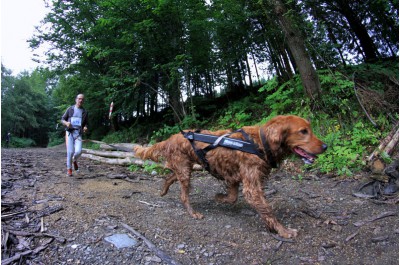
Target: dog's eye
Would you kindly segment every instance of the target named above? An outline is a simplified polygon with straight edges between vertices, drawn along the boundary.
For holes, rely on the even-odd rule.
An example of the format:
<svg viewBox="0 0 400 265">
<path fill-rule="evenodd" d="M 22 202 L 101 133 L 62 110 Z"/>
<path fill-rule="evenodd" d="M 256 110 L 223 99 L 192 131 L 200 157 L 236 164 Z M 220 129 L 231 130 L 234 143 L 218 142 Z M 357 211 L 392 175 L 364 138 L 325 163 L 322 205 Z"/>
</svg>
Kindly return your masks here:
<svg viewBox="0 0 400 265">
<path fill-rule="evenodd" d="M 301 134 L 306 135 L 308 134 L 308 130 L 306 129 L 302 129 L 300 132 Z"/>
</svg>

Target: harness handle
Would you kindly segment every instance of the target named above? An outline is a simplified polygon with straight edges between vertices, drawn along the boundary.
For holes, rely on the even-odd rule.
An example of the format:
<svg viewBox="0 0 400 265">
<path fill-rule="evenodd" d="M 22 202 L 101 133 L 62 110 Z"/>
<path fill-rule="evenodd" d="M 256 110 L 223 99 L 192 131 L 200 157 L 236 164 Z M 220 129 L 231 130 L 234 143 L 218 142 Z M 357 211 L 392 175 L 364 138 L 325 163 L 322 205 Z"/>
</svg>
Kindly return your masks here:
<svg viewBox="0 0 400 265">
<path fill-rule="evenodd" d="M 206 170 L 210 172 L 210 168 L 209 163 L 206 157 L 207 152 L 214 149 L 219 146 L 232 149 L 241 151 L 256 155 L 263 160 L 265 160 L 264 152 L 261 152 L 259 147 L 245 131 L 241 129 L 219 136 L 198 133 L 199 131 L 194 132 L 190 131 L 186 132 L 180 129 L 182 134 L 185 138 L 189 140 L 195 153 L 203 164 Z M 246 142 L 240 139 L 232 138 L 227 137 L 238 132 L 240 132 L 246 140 Z M 202 149 L 196 147 L 195 141 L 210 143 L 209 145 Z"/>
</svg>

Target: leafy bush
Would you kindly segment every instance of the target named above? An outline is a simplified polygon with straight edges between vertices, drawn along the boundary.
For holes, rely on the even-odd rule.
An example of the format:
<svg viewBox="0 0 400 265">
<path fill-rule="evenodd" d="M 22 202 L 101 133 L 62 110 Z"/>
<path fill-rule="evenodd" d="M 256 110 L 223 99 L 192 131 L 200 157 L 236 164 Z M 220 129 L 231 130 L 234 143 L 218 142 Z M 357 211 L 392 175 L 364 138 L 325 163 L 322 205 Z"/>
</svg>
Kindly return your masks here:
<svg viewBox="0 0 400 265">
<path fill-rule="evenodd" d="M 209 128 L 214 129 L 221 129 L 219 128 L 228 129 L 226 128 L 233 129 L 238 129 L 244 126 L 250 125 L 254 124 L 254 121 L 264 114 L 264 110 L 265 108 L 263 103 L 258 102 L 258 98 L 251 96 L 250 97 L 246 97 L 239 101 L 234 102 L 229 105 L 220 116 L 216 123 L 214 126 Z"/>
<path fill-rule="evenodd" d="M 50 132 L 49 135 L 49 140 L 48 147 L 52 147 L 55 146 L 62 144 L 65 142 L 65 133 L 64 131 L 60 132 L 61 131 L 56 131 L 54 132 Z"/>
<path fill-rule="evenodd" d="M 112 132 L 108 134 L 104 137 L 102 139 L 103 142 L 110 143 L 137 143 L 139 138 L 143 136 L 150 126 L 141 126 L 137 124 L 129 128 L 124 129 L 114 132 Z"/>
<path fill-rule="evenodd" d="M 371 125 L 359 121 L 349 130 L 343 130 L 338 123 L 331 129 L 329 129 L 327 134 L 322 137 L 322 140 L 328 145 L 328 149 L 325 154 L 320 155 L 312 167 L 317 168 L 324 173 L 332 172 L 337 174 L 351 176 L 353 171 L 361 170 L 363 166 L 365 166 L 364 158 L 372 151 L 372 147 L 379 143 L 379 137 L 381 136 L 381 132 Z"/>
<path fill-rule="evenodd" d="M 165 175 L 171 172 L 170 171 L 170 170 L 161 166 L 157 164 L 151 164 L 145 163 L 143 166 L 143 170 L 148 173 L 151 174 L 154 172 L 155 172 L 158 174 Z M 131 165 L 128 167 L 128 171 L 129 170 L 132 172 L 140 171 L 141 169 L 141 167 L 137 165 Z"/>
<path fill-rule="evenodd" d="M 36 146 L 36 145 L 35 141 L 29 138 L 25 138 L 13 137 L 10 142 L 9 145 L 9 147 L 22 148 L 31 147 Z"/>
<path fill-rule="evenodd" d="M 65 142 L 65 138 L 63 137 L 61 138 L 50 138 L 50 140 L 48 144 L 48 147 L 51 147 L 59 145 L 64 143 Z"/>
<path fill-rule="evenodd" d="M 190 115 L 185 117 L 181 123 L 182 124 L 176 124 L 172 126 L 171 126 L 164 124 L 163 128 L 153 132 L 153 134 L 151 138 L 151 143 L 154 143 L 168 138 L 172 135 L 180 132 L 181 130 L 186 129 L 198 129 L 204 126 L 207 122 L 206 120 L 201 122 L 198 118 L 197 120 L 197 115 L 192 116 Z"/>
<path fill-rule="evenodd" d="M 107 143 L 118 143 L 127 142 L 127 135 L 129 134 L 129 130 L 120 130 L 122 131 L 113 132 L 105 136 L 102 140 L 103 141 Z"/>
<path fill-rule="evenodd" d="M 249 114 L 244 111 L 234 112 L 230 110 L 229 110 L 225 112 L 225 114 L 218 121 L 218 125 L 219 127 L 237 129 L 242 127 L 248 124 L 252 119 L 251 114 Z"/>
<path fill-rule="evenodd" d="M 298 107 L 303 101 L 304 103 L 305 98 L 302 92 L 302 87 L 301 82 L 298 77 L 295 78 L 281 85 L 279 85 L 276 77 L 267 83 L 261 88 L 260 88 L 259 92 L 266 92 L 267 95 L 264 103 L 267 108 L 270 109 L 268 116 L 263 119 L 268 120 L 273 117 L 287 113 L 293 112 L 294 107 Z"/>
</svg>

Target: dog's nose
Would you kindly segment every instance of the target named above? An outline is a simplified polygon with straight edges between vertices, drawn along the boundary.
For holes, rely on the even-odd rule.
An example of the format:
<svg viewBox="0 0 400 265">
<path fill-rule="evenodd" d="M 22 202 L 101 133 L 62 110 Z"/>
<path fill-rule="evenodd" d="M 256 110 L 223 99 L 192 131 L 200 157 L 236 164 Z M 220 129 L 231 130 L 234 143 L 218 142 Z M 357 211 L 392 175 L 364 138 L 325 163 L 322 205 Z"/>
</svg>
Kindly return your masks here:
<svg viewBox="0 0 400 265">
<path fill-rule="evenodd" d="M 322 144 L 322 148 L 324 152 L 328 147 L 326 144 L 325 144 L 326 143 Z"/>
</svg>

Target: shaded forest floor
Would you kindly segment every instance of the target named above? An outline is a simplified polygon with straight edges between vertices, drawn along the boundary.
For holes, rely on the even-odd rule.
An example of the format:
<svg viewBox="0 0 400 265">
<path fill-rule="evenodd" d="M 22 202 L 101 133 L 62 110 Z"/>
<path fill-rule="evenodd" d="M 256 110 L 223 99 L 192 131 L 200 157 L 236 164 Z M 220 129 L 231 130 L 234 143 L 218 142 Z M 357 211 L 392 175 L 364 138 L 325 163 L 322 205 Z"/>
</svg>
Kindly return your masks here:
<svg viewBox="0 0 400 265">
<path fill-rule="evenodd" d="M 143 173 L 132 173 L 125 167 L 102 164 L 81 158 L 79 173 L 75 172 L 73 177 L 67 177 L 65 167 L 65 147 L 61 145 L 54 148 L 38 149 L 2 149 L 1 155 L 2 167 L 2 264 L 76 264 L 169 264 L 231 264 L 399 264 L 399 239 L 398 196 L 378 199 L 367 199 L 353 196 L 353 192 L 361 185 L 369 181 L 371 176 L 364 174 L 345 179 L 334 178 L 324 175 L 306 175 L 299 179 L 297 172 L 282 169 L 275 172 L 266 183 L 265 190 L 278 218 L 285 225 L 299 230 L 299 236 L 291 242 L 281 241 L 268 232 L 254 210 L 240 197 L 236 205 L 222 205 L 214 201 L 214 194 L 224 190 L 224 184 L 204 172 L 197 172 L 192 182 L 191 199 L 194 208 L 206 216 L 201 220 L 194 220 L 186 213 L 179 199 L 179 186 L 175 183 L 165 197 L 158 196 L 164 178 Z M 104 239 L 114 234 L 129 234 L 136 242 L 135 246 L 119 248 Z M 154 244 L 153 248 L 140 238 L 129 231 L 124 224 L 132 228 Z M 171 260 L 156 254 L 155 248 L 163 251 Z M 283 168 L 296 168 L 296 165 L 287 165 Z"/>
</svg>

